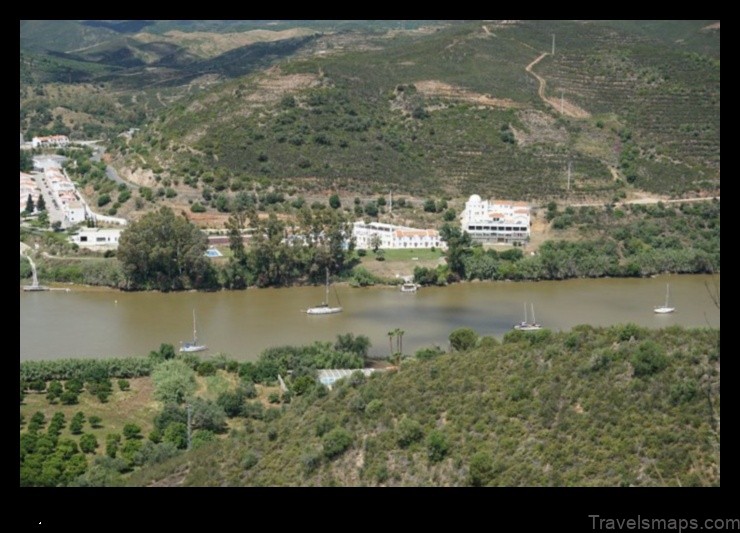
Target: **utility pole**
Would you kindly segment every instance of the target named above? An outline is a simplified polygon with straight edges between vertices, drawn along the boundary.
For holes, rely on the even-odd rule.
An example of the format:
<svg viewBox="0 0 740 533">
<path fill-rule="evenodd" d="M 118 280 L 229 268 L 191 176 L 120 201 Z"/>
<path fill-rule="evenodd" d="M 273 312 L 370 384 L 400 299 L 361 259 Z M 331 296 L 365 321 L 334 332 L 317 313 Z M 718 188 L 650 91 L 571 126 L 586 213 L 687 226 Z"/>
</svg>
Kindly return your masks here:
<svg viewBox="0 0 740 533">
<path fill-rule="evenodd" d="M 567 185 L 567 190 L 570 191 L 571 173 L 571 161 L 569 161 L 568 164 L 568 171 L 567 176 L 568 180 Z"/>
<path fill-rule="evenodd" d="M 389 214 L 392 218 L 392 205 L 393 207 L 392 201 L 393 203 L 392 195 L 392 191 L 393 190 L 389 191 Z"/>
<path fill-rule="evenodd" d="M 552 48 L 551 55 L 555 56 L 555 34 L 552 34 Z"/>
<path fill-rule="evenodd" d="M 187 405 L 187 449 L 190 450 L 192 446 L 192 435 L 191 412 L 191 405 L 189 402 Z"/>
<path fill-rule="evenodd" d="M 560 110 L 561 114 L 563 114 L 564 102 L 564 92 L 561 88 L 561 95 Z"/>
</svg>

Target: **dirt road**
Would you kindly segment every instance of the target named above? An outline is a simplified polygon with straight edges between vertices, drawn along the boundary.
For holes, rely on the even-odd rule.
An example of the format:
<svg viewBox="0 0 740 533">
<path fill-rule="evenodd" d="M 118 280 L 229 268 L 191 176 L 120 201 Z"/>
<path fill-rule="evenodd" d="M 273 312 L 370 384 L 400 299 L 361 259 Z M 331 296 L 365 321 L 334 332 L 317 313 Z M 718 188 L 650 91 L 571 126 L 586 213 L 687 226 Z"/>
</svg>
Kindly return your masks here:
<svg viewBox="0 0 740 533">
<path fill-rule="evenodd" d="M 534 72 L 532 68 L 545 57 L 550 54 L 544 52 L 524 68 L 525 70 L 534 76 L 538 80 L 539 84 L 538 95 L 543 101 L 551 106 L 557 111 L 564 115 L 574 118 L 587 118 L 591 116 L 588 112 L 562 98 L 559 99 L 555 98 L 547 97 L 545 93 L 546 85 L 546 80 Z"/>
</svg>

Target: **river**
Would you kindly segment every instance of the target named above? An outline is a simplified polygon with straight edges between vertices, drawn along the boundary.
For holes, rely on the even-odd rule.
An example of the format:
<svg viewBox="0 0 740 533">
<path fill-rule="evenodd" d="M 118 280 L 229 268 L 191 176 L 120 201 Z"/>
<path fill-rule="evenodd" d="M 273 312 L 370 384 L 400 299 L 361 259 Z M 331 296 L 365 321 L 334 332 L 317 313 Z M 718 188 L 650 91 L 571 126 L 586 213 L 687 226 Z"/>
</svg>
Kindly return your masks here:
<svg viewBox="0 0 740 533">
<path fill-rule="evenodd" d="M 225 353 L 238 360 L 255 360 L 263 349 L 273 346 L 306 344 L 316 340 L 335 340 L 337 334 L 350 332 L 368 336 L 372 342 L 371 355 L 382 356 L 389 354 L 388 330 L 404 329 L 403 348 L 407 355 L 422 347 L 437 345 L 447 349 L 449 332 L 461 326 L 473 327 L 479 334 L 501 337 L 523 318 L 523 305 L 533 303 L 537 321 L 553 331 L 567 330 L 577 324 L 606 325 L 631 322 L 653 328 L 675 325 L 694 327 L 720 327 L 720 314 L 706 287 L 713 287 L 713 277 L 702 275 L 676 275 L 645 279 L 595 279 L 537 282 L 478 282 L 420 289 L 417 293 L 401 293 L 397 288 L 377 287 L 358 289 L 338 285 L 336 292 L 344 309 L 343 313 L 311 317 L 300 310 L 320 303 L 324 295 L 323 286 L 206 293 L 133 293 L 72 287 L 72 291 L 20 292 L 20 361 L 69 357 L 144 356 L 164 342 L 177 346 L 193 337 L 193 309 L 196 313 L 198 339 L 210 348 L 205 354 Z M 670 315 L 657 315 L 651 310 L 665 301 L 666 283 L 670 283 L 670 302 L 677 310 Z"/>
</svg>

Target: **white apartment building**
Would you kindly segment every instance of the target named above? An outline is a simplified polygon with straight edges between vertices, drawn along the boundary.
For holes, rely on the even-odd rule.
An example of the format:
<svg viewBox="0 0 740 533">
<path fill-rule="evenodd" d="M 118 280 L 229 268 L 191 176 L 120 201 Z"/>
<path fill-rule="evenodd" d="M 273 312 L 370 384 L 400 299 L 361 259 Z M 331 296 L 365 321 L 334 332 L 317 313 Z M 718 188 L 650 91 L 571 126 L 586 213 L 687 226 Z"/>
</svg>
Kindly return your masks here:
<svg viewBox="0 0 740 533">
<path fill-rule="evenodd" d="M 380 238 L 380 249 L 399 249 L 428 248 L 435 247 L 445 249 L 447 244 L 441 240 L 438 230 L 429 229 L 419 229 L 376 222 L 372 222 L 367 224 L 363 221 L 356 221 L 353 226 L 353 235 L 358 249 L 369 249 L 373 247 L 373 240 L 376 235 Z"/>
</svg>

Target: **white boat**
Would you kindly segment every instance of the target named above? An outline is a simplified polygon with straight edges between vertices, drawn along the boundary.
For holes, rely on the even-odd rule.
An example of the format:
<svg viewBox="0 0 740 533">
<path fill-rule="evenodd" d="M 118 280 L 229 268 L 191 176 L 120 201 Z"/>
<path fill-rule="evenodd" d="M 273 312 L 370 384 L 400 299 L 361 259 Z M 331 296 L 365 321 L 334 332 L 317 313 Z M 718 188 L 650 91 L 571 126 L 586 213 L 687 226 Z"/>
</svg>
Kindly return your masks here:
<svg viewBox="0 0 740 533">
<path fill-rule="evenodd" d="M 405 277 L 403 283 L 400 287 L 400 291 L 403 292 L 412 293 L 417 291 L 419 286 L 413 282 L 411 277 Z"/>
<path fill-rule="evenodd" d="M 671 313 L 675 311 L 675 307 L 669 307 L 669 283 L 666 286 L 666 296 L 664 305 L 660 306 L 654 307 L 654 312 L 658 314 L 666 314 Z"/>
<path fill-rule="evenodd" d="M 208 350 L 207 346 L 198 343 L 196 325 L 195 310 L 193 310 L 193 342 L 182 342 L 179 351 L 182 353 L 198 352 Z"/>
<path fill-rule="evenodd" d="M 343 310 L 341 306 L 337 307 L 333 307 L 329 306 L 329 271 L 327 267 L 326 271 L 325 300 L 320 305 L 308 308 L 306 311 L 307 314 L 312 315 L 322 315 L 339 313 Z"/>
<path fill-rule="evenodd" d="M 519 323 L 514 325 L 514 329 L 522 331 L 533 331 L 542 329 L 542 326 L 536 322 L 533 304 L 531 304 L 532 318 L 532 322 L 527 322 L 527 315 L 526 302 L 524 305 L 524 320 Z"/>
</svg>

